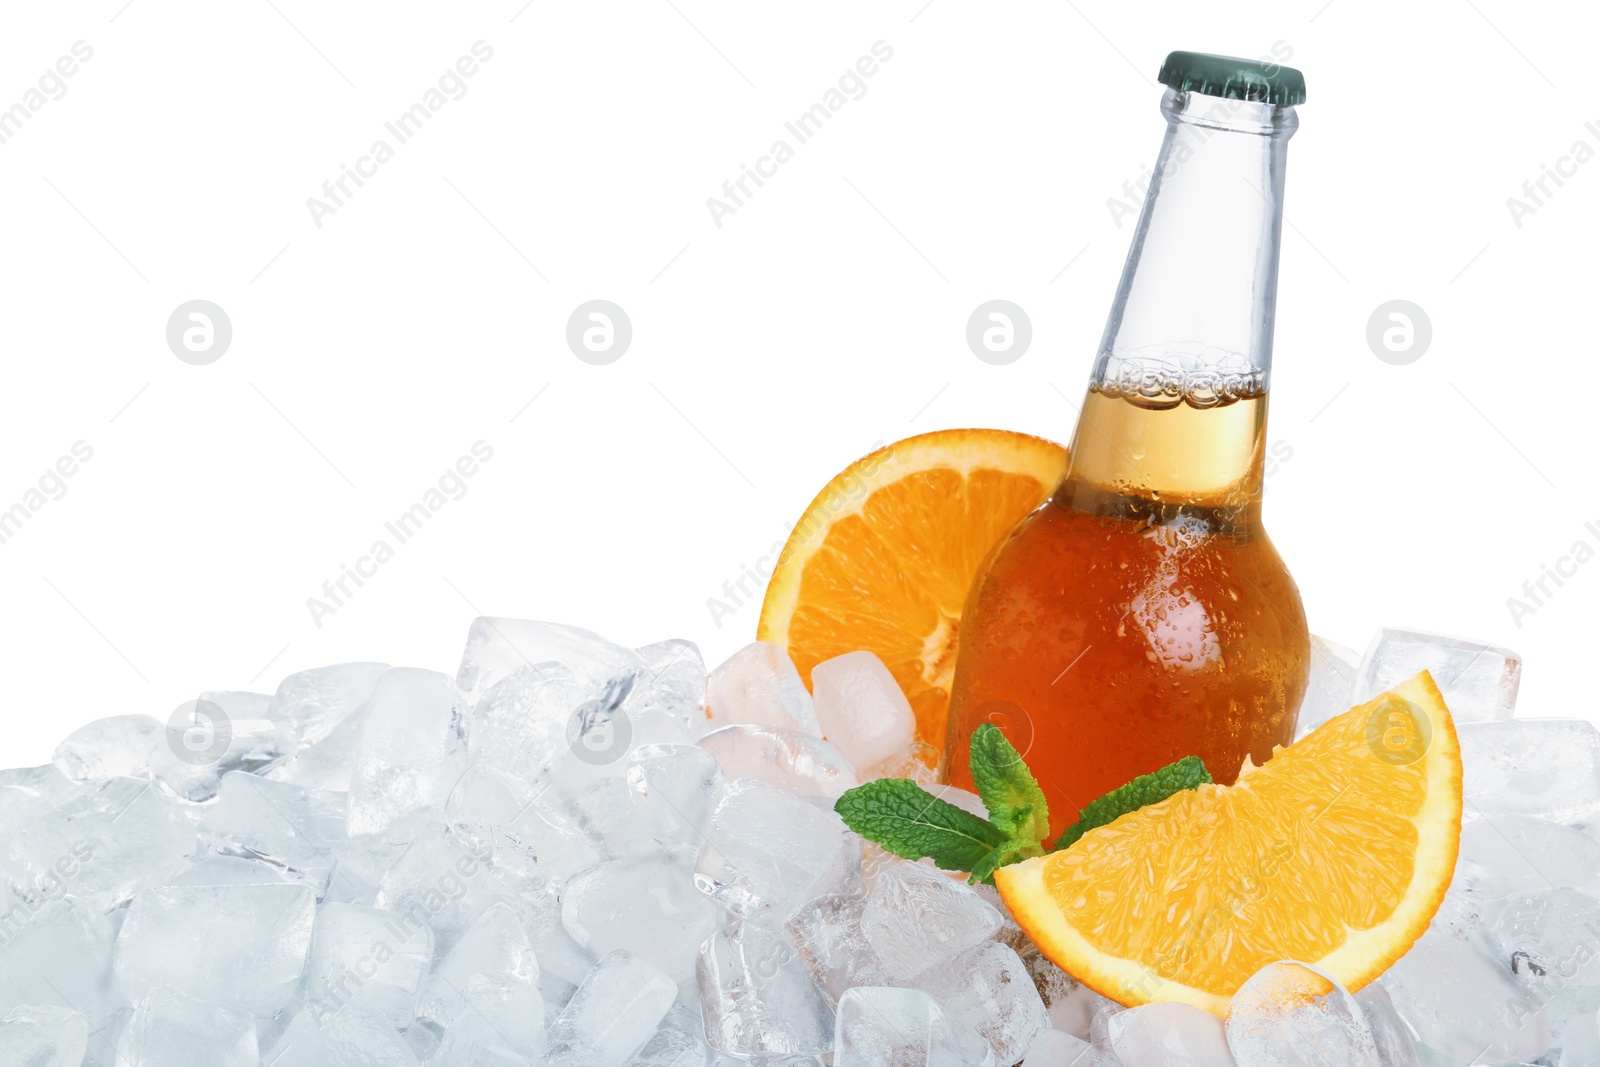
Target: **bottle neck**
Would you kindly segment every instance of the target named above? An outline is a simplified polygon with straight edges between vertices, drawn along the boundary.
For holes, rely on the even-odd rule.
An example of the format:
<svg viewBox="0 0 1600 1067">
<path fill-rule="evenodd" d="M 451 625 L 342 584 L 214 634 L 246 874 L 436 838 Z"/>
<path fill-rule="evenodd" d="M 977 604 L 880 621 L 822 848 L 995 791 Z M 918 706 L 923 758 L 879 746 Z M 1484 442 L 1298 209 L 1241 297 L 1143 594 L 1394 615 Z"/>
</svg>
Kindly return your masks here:
<svg viewBox="0 0 1600 1067">
<path fill-rule="evenodd" d="M 1161 106 L 1169 124 L 1108 320 L 1073 444 L 1069 477 L 1116 493 L 1180 504 L 1235 507 L 1259 498 L 1266 399 L 1269 384 L 1287 141 L 1298 125 L 1293 108 L 1167 90 Z"/>
</svg>

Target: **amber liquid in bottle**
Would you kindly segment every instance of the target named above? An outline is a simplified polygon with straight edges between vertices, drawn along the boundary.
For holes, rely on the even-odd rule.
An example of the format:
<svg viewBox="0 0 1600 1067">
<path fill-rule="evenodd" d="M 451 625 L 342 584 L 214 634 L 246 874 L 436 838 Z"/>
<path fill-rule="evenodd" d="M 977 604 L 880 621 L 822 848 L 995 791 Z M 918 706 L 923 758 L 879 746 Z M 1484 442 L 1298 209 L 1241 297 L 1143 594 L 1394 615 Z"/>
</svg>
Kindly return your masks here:
<svg viewBox="0 0 1600 1067">
<path fill-rule="evenodd" d="M 1134 778 L 1190 754 L 1202 757 L 1217 782 L 1232 783 L 1247 756 L 1258 764 L 1291 740 L 1309 669 L 1309 637 L 1298 589 L 1260 522 L 1272 319 L 1284 142 L 1293 129 L 1292 109 L 1250 105 L 1234 126 L 1208 127 L 1206 149 L 1173 168 L 1166 164 L 1206 100 L 1170 91 L 1163 105 L 1171 127 L 1072 441 L 1068 474 L 1049 500 L 1001 539 L 975 580 L 963 614 L 943 760 L 944 780 L 969 789 L 968 740 L 985 721 L 999 726 L 1023 754 L 1047 793 L 1054 836 L 1077 819 L 1079 807 Z"/>
</svg>

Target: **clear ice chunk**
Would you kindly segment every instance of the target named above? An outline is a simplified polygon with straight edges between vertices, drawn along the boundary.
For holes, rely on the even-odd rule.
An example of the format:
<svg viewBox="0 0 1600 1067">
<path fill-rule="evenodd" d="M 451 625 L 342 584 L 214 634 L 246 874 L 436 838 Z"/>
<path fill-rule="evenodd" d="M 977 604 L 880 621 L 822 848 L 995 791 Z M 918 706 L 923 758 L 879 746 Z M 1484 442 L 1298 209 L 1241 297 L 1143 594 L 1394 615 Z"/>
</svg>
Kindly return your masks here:
<svg viewBox="0 0 1600 1067">
<path fill-rule="evenodd" d="M 725 1054 L 743 1059 L 821 1055 L 832 1048 L 833 1026 L 832 1012 L 783 932 L 737 922 L 706 940 L 699 952 L 696 971 L 707 1040 L 711 1047 Z"/>
<path fill-rule="evenodd" d="M 1235 1067 L 1222 1021 L 1209 1012 L 1182 1003 L 1166 1002 L 1146 1004 L 1110 1015 L 1106 1022 L 1107 1036 L 1117 1058 L 1124 1064 L 1148 1064 L 1154 1067 Z"/>
<path fill-rule="evenodd" d="M 336 853 L 344 841 L 345 798 L 339 794 L 308 791 L 294 785 L 236 771 L 223 776 L 217 798 L 205 811 L 199 826 L 199 843 L 218 854 L 255 860 L 282 872 L 287 878 L 311 886 L 321 896 L 336 863 Z"/>
<path fill-rule="evenodd" d="M 993 1050 L 997 1067 L 1010 1067 L 1020 1061 L 1036 1035 L 1050 1025 L 1045 1006 L 1022 959 L 1010 948 L 993 941 L 981 943 L 924 972 L 913 983 L 934 997 L 945 1009 L 961 1017 L 984 1037 Z"/>
<path fill-rule="evenodd" d="M 77 1011 L 62 1007 L 24 1004 L 12 1008 L 0 1016 L 0 1063 L 30 1067 L 79 1067 L 83 1064 L 88 1045 L 89 1028 L 86 1018 Z"/>
<path fill-rule="evenodd" d="M 1421 1067 L 1419 1053 L 1410 1031 L 1397 1012 L 1389 995 L 1381 982 L 1374 981 L 1355 994 L 1355 999 L 1365 1013 L 1367 1027 L 1373 1035 L 1377 1054 L 1377 1067 Z"/>
<path fill-rule="evenodd" d="M 854 768 L 837 748 L 819 737 L 801 731 L 756 725 L 730 725 L 714 730 L 703 737 L 698 744 L 715 756 L 726 779 L 746 778 L 762 782 L 797 796 L 819 796 L 834 800 L 859 783 Z"/>
<path fill-rule="evenodd" d="M 1226 1020 L 1227 1044 L 1240 1067 L 1370 1067 L 1378 1054 L 1362 1008 L 1341 985 L 1317 970 L 1300 963 L 1285 961 L 1268 964 L 1251 977 L 1232 997 Z M 1121 1014 L 1110 1021 L 1114 1030 L 1122 1020 Z"/>
<path fill-rule="evenodd" d="M 822 810 L 804 800 L 755 781 L 741 778 L 730 783 L 712 818 L 707 840 L 702 847 L 693 878 L 698 888 L 737 917 L 775 927 L 787 921 L 805 902 L 828 892 L 841 881 L 846 870 L 845 829 L 837 814 Z"/>
<path fill-rule="evenodd" d="M 703 1024 L 698 1012 L 692 1012 L 680 1003 L 671 1008 L 656 1031 L 629 1063 L 629 1067 L 711 1067 L 713 1054 L 703 1037 Z"/>
<path fill-rule="evenodd" d="M 1551 718 L 1465 723 L 1458 728 L 1464 771 L 1463 785 L 1468 812 L 1485 815 L 1518 814 L 1536 816 L 1572 825 L 1584 823 L 1600 812 L 1600 732 L 1588 720 Z"/>
<path fill-rule="evenodd" d="M 1079 1037 L 1060 1030 L 1047 1029 L 1039 1031 L 1024 1057 L 1025 1067 L 1123 1067 L 1123 1062 L 1114 1054 L 1097 1049 Z M 1166 1067 L 1167 1060 L 1152 1061 L 1161 1067 Z"/>
<path fill-rule="evenodd" d="M 295 1016 L 271 1051 L 261 1056 L 263 1067 L 420 1067 L 420 1061 L 409 1045 L 382 1016 L 354 1003 L 330 1016 L 317 1018 L 310 1009 Z"/>
<path fill-rule="evenodd" d="M 706 710 L 706 669 L 698 647 L 688 640 L 667 640 L 636 649 L 644 664 L 644 671 L 630 696 L 626 710 L 640 726 L 639 738 L 659 743 L 693 743 L 710 728 Z"/>
<path fill-rule="evenodd" d="M 267 717 L 270 696 L 243 692 L 207 692 L 164 725 L 161 739 L 152 747 L 150 775 L 169 795 L 190 803 L 206 803 L 218 794 L 221 777 L 235 770 L 259 775 L 279 764 L 293 752 L 292 741 L 278 724 Z"/>
<path fill-rule="evenodd" d="M 163 986 L 195 999 L 209 999 L 233 1010 L 262 1017 L 272 1016 L 289 1002 L 300 982 L 306 964 L 315 913 L 315 895 L 307 886 L 281 882 L 273 884 L 162 885 L 135 894 L 119 930 L 114 957 L 114 970 L 118 981 L 131 996 L 139 996 Z"/>
<path fill-rule="evenodd" d="M 1383 984 L 1392 999 L 1394 1008 L 1425 1046 L 1461 1062 L 1535 1061 L 1549 1049 L 1549 1022 L 1542 1004 L 1516 982 L 1508 966 L 1492 961 L 1474 947 L 1436 930 L 1429 930 L 1383 977 Z"/>
<path fill-rule="evenodd" d="M 881 873 L 872 887 L 860 921 L 864 935 L 895 981 L 906 981 L 977 944 L 993 937 L 1001 927 L 1000 914 L 968 885 L 934 869 L 917 864 L 902 862 Z"/>
<path fill-rule="evenodd" d="M 431 976 L 417 1013 L 418 1019 L 443 1029 L 442 1043 L 428 1062 L 446 1065 L 502 1062 L 494 1056 L 513 1056 L 529 1063 L 537 1063 L 544 1049 L 546 1008 L 539 989 L 540 974 L 532 943 L 515 911 L 503 903 L 490 908 L 468 930 Z"/>
<path fill-rule="evenodd" d="M 582 628 L 538 621 L 481 617 L 473 620 L 455 682 L 470 704 L 476 702 L 489 688 L 507 676 L 531 665 L 559 663 L 584 686 L 604 685 L 609 680 L 643 671 L 645 664 L 640 655 Z"/>
<path fill-rule="evenodd" d="M 833 1067 L 992 1067 L 994 1060 L 992 1048 L 968 1023 L 943 1009 L 933 997 L 917 989 L 862 986 L 850 989 L 840 999 L 835 1021 Z M 1058 1065 L 1047 1060 L 1041 1067 L 1067 1067 L 1071 1061 Z"/>
<path fill-rule="evenodd" d="M 1463 826 L 1460 849 L 1461 860 L 1478 865 L 1482 872 L 1474 887 L 1480 897 L 1491 900 L 1548 890 L 1553 887 L 1600 888 L 1600 842 L 1579 830 L 1532 816 L 1502 815 L 1476 819 Z"/>
<path fill-rule="evenodd" d="M 623 1067 L 653 1035 L 677 997 L 678 986 L 663 973 L 627 950 L 616 950 L 601 959 L 579 985 L 568 1003 L 551 1023 L 544 1061 L 551 1067 Z"/>
<path fill-rule="evenodd" d="M 547 663 L 524 666 L 510 672 L 482 693 L 471 715 L 471 751 L 475 763 L 492 765 L 533 783 L 545 777 L 569 747 L 568 726 L 575 712 L 593 697 L 593 691 L 568 669 L 560 664 Z"/>
<path fill-rule="evenodd" d="M 384 663 L 350 662 L 306 670 L 284 677 L 265 713 L 283 729 L 297 751 L 302 751 L 328 738 L 342 722 L 357 712 L 367 702 L 379 678 L 389 667 Z"/>
<path fill-rule="evenodd" d="M 108 917 L 71 896 L 42 902 L 36 910 L 18 903 L 0 917 L 0 1006 L 30 1005 L 70 1009 L 83 1013 L 92 1029 L 103 1025 L 110 1009 L 104 977 L 111 961 L 114 930 Z"/>
<path fill-rule="evenodd" d="M 497 902 L 518 903 L 517 887 L 497 873 L 486 854 L 473 851 L 445 832 L 426 832 L 413 841 L 383 874 L 371 904 L 426 923 L 433 929 L 435 953 L 442 955 L 450 950 L 473 922 Z"/>
<path fill-rule="evenodd" d="M 56 767 L 69 778 L 75 780 L 100 780 L 117 777 L 148 778 L 157 745 L 165 743 L 165 726 L 149 715 L 128 714 L 99 719 L 78 728 L 58 745 L 53 756 Z"/>
<path fill-rule="evenodd" d="M 1311 634 L 1310 641 L 1311 653 L 1308 685 L 1298 713 L 1296 739 L 1303 737 L 1331 718 L 1348 710 L 1356 704 L 1355 689 L 1360 667 L 1359 654 L 1341 645 Z"/>
<path fill-rule="evenodd" d="M 806 905 L 785 927 L 815 983 L 830 1005 L 836 1005 L 847 989 L 857 986 L 884 986 L 890 984 L 890 975 L 861 930 L 861 916 L 866 903 L 863 897 L 837 894 L 819 898 Z"/>
<path fill-rule="evenodd" d="M 914 739 L 916 723 L 912 708 L 896 680 L 879 658 L 871 652 L 863 650 L 840 655 L 818 664 L 812 671 L 813 698 L 816 717 L 823 736 L 838 749 L 855 768 L 872 767 L 910 747 Z"/>
<path fill-rule="evenodd" d="M 296 785 L 308 790 L 348 793 L 352 777 L 352 768 L 368 709 L 368 704 L 363 704 L 338 722 L 327 736 L 299 752 L 291 758 L 265 771 L 263 777 Z"/>
<path fill-rule="evenodd" d="M 138 889 L 165 882 L 197 847 L 191 807 L 172 800 L 147 779 L 115 778 L 92 782 L 55 809 L 34 820 L 8 828 L 10 838 L 0 856 L 0 876 L 16 898 L 31 905 L 68 893 L 94 908 L 110 911 L 120 906 Z"/>
<path fill-rule="evenodd" d="M 650 826 L 653 837 L 660 845 L 697 845 L 703 841 L 712 815 L 726 788 L 726 780 L 713 754 L 697 745 L 660 744 L 639 746 L 629 754 L 625 779 L 633 793 L 635 806 Z"/>
<path fill-rule="evenodd" d="M 391 668 L 376 682 L 356 751 L 349 797 L 347 831 L 350 836 L 379 835 L 401 841 L 409 839 L 407 819 L 435 810 L 442 814 L 446 799 L 467 765 L 465 723 L 449 678 L 437 672 L 408 668 Z"/>
<path fill-rule="evenodd" d="M 476 853 L 490 857 L 493 865 L 513 882 L 544 885 L 562 883 L 572 875 L 597 863 L 601 857 L 578 823 L 556 807 L 547 804 L 536 787 L 496 767 L 480 762 L 472 764 L 457 782 L 446 803 L 446 819 L 452 835 Z"/>
<path fill-rule="evenodd" d="M 744 647 L 712 671 L 707 680 L 707 704 L 713 729 L 734 724 L 747 724 L 802 732 L 821 737 L 812 699 L 787 652 L 776 644 L 758 641 Z"/>
<path fill-rule="evenodd" d="M 433 960 L 432 928 L 415 918 L 368 906 L 334 902 L 325 904 L 318 911 L 312 936 L 307 973 L 307 1002 L 320 1002 L 324 1011 L 335 1011 L 356 1000 L 389 1020 L 399 1030 L 411 1022 L 422 985 Z"/>
<path fill-rule="evenodd" d="M 179 1064 L 212 1067 L 257 1067 L 259 1062 L 255 1018 L 212 1002 L 191 999 L 166 988 L 154 988 L 134 1004 L 129 1018 L 116 1043 L 117 1067 L 172 1067 Z"/>
<path fill-rule="evenodd" d="M 562 922 L 573 940 L 600 957 L 625 947 L 679 983 L 693 974 L 698 946 L 720 926 L 720 914 L 708 898 L 696 891 L 693 880 L 697 851 L 681 847 L 604 862 L 570 879 L 562 894 Z"/>
<path fill-rule="evenodd" d="M 1376 635 L 1362 660 L 1355 695 L 1358 704 L 1396 686 L 1422 670 L 1428 670 L 1457 723 L 1471 723 L 1512 718 L 1520 679 L 1521 657 L 1515 652 L 1490 644 L 1419 631 L 1385 628 Z"/>
<path fill-rule="evenodd" d="M 1509 898 L 1486 933 L 1488 941 L 1496 948 L 1495 956 L 1509 971 L 1513 979 L 1543 1004 L 1555 1039 L 1567 1018 L 1581 1014 L 1593 1016 L 1600 1007 L 1600 901 L 1568 887 Z"/>
</svg>

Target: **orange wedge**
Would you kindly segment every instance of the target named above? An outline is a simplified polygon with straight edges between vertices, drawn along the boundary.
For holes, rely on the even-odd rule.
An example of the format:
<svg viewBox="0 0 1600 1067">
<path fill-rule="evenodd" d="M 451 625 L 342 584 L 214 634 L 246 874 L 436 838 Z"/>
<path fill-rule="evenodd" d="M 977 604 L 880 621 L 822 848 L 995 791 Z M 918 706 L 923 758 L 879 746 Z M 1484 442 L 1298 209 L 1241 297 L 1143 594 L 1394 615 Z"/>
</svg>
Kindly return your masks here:
<svg viewBox="0 0 1600 1067">
<path fill-rule="evenodd" d="M 919 435 L 886 446 L 857 461 L 830 481 L 807 508 L 787 541 L 768 585 L 756 636 L 786 648 L 809 687 L 812 668 L 825 659 L 859 649 L 871 650 L 884 662 L 904 690 L 917 716 L 917 740 L 941 747 L 960 620 L 969 585 L 993 544 L 1014 525 L 1048 498 L 1065 472 L 1067 453 L 1061 446 L 1029 435 L 992 429 L 957 429 Z"/>
<path fill-rule="evenodd" d="M 1310 963 L 1354 992 L 1380 975 L 1427 929 L 1451 880 L 1458 852 L 1462 806 L 1462 763 L 1453 721 L 1432 679 L 1425 671 L 1388 693 L 1341 714 L 1256 769 L 1248 765 L 1234 786 L 1203 785 L 1141 809 L 1088 833 L 1067 849 L 996 870 L 995 884 L 1014 917 L 1047 957 L 1083 983 L 1124 1005 L 1179 1000 L 1224 1016 L 1232 994 L 1261 967 L 1282 959 Z"/>
</svg>

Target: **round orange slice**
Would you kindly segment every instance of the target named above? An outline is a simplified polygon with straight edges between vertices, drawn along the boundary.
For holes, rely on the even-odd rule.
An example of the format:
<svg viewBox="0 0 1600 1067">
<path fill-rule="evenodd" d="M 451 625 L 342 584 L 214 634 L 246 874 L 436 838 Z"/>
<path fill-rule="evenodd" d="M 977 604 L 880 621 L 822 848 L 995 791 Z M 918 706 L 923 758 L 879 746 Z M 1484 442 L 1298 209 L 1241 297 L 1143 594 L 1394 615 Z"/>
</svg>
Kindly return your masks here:
<svg viewBox="0 0 1600 1067">
<path fill-rule="evenodd" d="M 993 429 L 955 429 L 918 435 L 880 448 L 843 470 L 822 489 L 794 527 L 769 581 L 756 636 L 786 648 L 808 686 L 816 663 L 861 648 L 877 654 L 898 681 L 917 715 L 917 740 L 941 748 L 961 614 L 970 584 L 991 547 L 1010 528 L 1047 499 L 1065 473 L 1067 454 L 1062 446 L 1030 435 Z"/>
<path fill-rule="evenodd" d="M 1233 787 L 1207 785 L 1179 793 L 1089 832 L 1067 849 L 996 870 L 995 884 L 1014 917 L 1046 956 L 1084 984 L 1125 1005 L 1177 1000 L 1223 1015 L 1234 992 L 1262 966 L 1285 959 L 1311 964 L 1354 992 L 1382 974 L 1425 932 L 1451 881 L 1459 845 L 1462 804 L 1462 765 L 1454 724 L 1433 680 L 1425 671 L 1388 693 L 1339 715 L 1259 767 L 1248 766 Z"/>
</svg>

